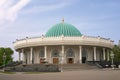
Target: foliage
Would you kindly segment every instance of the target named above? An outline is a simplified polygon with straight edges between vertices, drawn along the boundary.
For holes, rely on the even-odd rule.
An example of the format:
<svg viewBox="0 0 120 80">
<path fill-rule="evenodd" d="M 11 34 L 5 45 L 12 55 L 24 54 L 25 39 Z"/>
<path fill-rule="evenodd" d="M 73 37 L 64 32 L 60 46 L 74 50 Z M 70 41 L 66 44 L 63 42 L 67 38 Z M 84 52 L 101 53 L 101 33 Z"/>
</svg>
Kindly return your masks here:
<svg viewBox="0 0 120 80">
<path fill-rule="evenodd" d="M 120 62 L 120 49 L 116 44 L 112 50 L 115 55 L 114 56 L 114 61 L 116 62 Z"/>
<path fill-rule="evenodd" d="M 4 57 L 3 59 L 4 52 L 6 56 L 5 60 L 5 64 L 9 63 L 9 62 L 13 61 L 12 54 L 13 56 L 13 50 L 10 48 L 0 48 L 0 65 L 3 65 L 4 63 Z"/>
</svg>

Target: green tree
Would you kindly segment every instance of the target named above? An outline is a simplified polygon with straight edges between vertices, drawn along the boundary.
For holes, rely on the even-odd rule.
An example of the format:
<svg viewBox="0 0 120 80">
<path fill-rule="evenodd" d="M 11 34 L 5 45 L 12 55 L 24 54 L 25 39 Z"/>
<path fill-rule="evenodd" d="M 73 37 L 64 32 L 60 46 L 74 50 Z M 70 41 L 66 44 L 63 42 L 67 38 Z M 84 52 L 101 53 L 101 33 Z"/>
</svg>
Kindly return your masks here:
<svg viewBox="0 0 120 80">
<path fill-rule="evenodd" d="M 0 48 L 0 65 L 3 65 L 4 64 L 3 61 L 3 56 L 5 52 L 6 58 L 5 63 L 6 64 L 11 61 L 13 61 L 13 60 L 12 56 L 14 52 L 13 51 L 11 48 Z"/>
<path fill-rule="evenodd" d="M 4 64 L 3 63 L 3 55 L 5 51 L 4 52 L 4 48 L 0 48 L 0 65 Z"/>
<path fill-rule="evenodd" d="M 112 50 L 114 54 L 114 61 L 116 62 L 120 62 L 120 49 L 116 44 Z"/>
</svg>

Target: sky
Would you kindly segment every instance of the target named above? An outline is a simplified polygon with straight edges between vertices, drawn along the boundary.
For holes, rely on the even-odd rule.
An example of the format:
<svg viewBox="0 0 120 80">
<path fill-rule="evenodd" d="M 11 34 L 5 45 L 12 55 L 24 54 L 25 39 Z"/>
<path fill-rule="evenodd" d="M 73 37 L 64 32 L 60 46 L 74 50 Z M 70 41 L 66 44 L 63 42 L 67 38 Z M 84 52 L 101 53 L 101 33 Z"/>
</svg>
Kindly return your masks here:
<svg viewBox="0 0 120 80">
<path fill-rule="evenodd" d="M 74 25 L 83 35 L 94 36 L 100 36 L 105 38 L 109 38 L 114 41 L 115 45 L 116 43 L 117 45 L 120 38 L 120 13 L 120 0 L 0 0 L 0 47 L 10 47 L 14 50 L 14 54 L 13 56 L 14 60 L 18 60 L 18 55 L 15 51 L 13 47 L 13 42 L 17 39 L 21 39 L 27 37 L 35 37 L 40 36 L 43 34 L 44 35 L 48 30 L 50 28 L 54 25 L 61 22 L 62 18 L 64 18 L 65 22 Z"/>
</svg>

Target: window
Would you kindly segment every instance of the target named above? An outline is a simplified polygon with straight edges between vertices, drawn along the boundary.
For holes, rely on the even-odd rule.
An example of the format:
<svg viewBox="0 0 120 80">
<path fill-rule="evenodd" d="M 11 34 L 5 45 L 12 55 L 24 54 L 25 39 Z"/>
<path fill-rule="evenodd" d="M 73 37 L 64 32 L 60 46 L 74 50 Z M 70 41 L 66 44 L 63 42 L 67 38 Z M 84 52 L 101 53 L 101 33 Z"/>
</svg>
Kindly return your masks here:
<svg viewBox="0 0 120 80">
<path fill-rule="evenodd" d="M 75 57 L 74 51 L 72 49 L 68 49 L 67 52 L 66 57 Z"/>
<path fill-rule="evenodd" d="M 57 50 L 53 50 L 52 53 L 52 57 L 59 57 L 59 51 Z"/>
<path fill-rule="evenodd" d="M 82 53 L 82 57 L 87 57 L 87 50 L 84 48 L 83 47 Z"/>
<path fill-rule="evenodd" d="M 44 50 L 40 50 L 39 57 L 44 57 Z"/>
</svg>

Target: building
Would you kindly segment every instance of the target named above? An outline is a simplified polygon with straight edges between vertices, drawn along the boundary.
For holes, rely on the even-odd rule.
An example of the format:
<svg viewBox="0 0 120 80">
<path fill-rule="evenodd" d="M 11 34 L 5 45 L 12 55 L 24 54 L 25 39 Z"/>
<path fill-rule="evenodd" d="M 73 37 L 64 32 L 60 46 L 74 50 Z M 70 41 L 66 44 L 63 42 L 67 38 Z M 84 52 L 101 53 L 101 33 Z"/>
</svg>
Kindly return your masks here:
<svg viewBox="0 0 120 80">
<path fill-rule="evenodd" d="M 99 36 L 97 37 L 90 36 L 86 36 L 82 34 L 81 33 L 77 28 L 70 24 L 64 22 L 64 20 L 62 20 L 62 22 L 55 25 L 49 29 L 47 33 L 43 36 L 43 35 L 40 37 L 32 37 L 28 38 L 28 37 L 25 38 L 20 40 L 16 40 L 13 44 L 14 45 L 14 49 L 19 53 L 19 60 L 24 62 L 24 64 L 41 64 L 46 61 L 47 62 L 51 64 L 80 64 L 88 62 L 103 61 L 107 60 L 108 62 L 109 60 L 109 56 L 110 52 L 114 45 L 114 42 L 108 38 L 103 38 Z"/>
<path fill-rule="evenodd" d="M 119 39 L 118 46 L 120 49 L 120 41 Z"/>
</svg>

